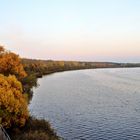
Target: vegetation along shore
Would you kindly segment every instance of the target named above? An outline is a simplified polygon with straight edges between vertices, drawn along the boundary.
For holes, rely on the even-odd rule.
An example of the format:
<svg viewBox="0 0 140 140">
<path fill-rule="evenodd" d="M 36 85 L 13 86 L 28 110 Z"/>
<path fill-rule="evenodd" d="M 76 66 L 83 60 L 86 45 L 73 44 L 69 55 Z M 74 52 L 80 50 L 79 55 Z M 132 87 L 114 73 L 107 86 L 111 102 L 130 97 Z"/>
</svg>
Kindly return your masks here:
<svg viewBox="0 0 140 140">
<path fill-rule="evenodd" d="M 37 78 L 41 77 L 44 75 L 50 74 L 56 72 L 66 71 L 71 70 L 88 69 L 103 68 L 109 68 L 132 67 L 140 67 L 140 63 L 123 63 L 101 62 L 89 62 L 67 61 L 62 61 L 42 60 L 28 59 L 22 58 L 22 59 L 16 54 L 12 52 L 5 50 L 4 47 L 0 46 L 0 124 L 6 129 L 12 140 L 55 140 L 60 139 L 47 121 L 43 120 L 39 120 L 30 116 L 28 108 L 28 105 L 31 99 L 33 94 L 32 89 L 32 87 L 37 86 Z"/>
</svg>

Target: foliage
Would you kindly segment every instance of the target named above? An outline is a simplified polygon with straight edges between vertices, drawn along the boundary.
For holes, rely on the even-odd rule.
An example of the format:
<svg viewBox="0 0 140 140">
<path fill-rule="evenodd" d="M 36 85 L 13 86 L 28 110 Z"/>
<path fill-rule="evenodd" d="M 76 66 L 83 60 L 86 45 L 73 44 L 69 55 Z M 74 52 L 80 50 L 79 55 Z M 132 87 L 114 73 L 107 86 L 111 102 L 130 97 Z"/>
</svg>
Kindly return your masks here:
<svg viewBox="0 0 140 140">
<path fill-rule="evenodd" d="M 27 76 L 27 75 L 21 62 L 21 60 L 18 55 L 9 51 L 6 51 L 1 45 L 0 48 L 0 124 L 1 124 L 6 128 L 7 128 L 8 132 L 11 136 L 12 139 L 17 140 L 26 140 L 57 140 L 58 138 L 56 134 L 51 128 L 49 123 L 44 120 L 40 120 L 29 118 L 29 114 L 27 106 L 27 101 L 29 104 L 29 97 L 30 99 L 32 95 L 31 93 L 31 89 L 33 86 L 37 86 L 37 75 L 34 71 Z M 33 64 L 29 71 L 31 72 L 32 66 L 34 70 L 34 66 L 36 69 L 36 65 Z M 43 70 L 38 67 L 40 71 L 40 72 Z M 27 93 L 29 94 L 25 94 L 25 92 Z M 17 81 L 20 80 L 21 82 Z"/>
<path fill-rule="evenodd" d="M 119 67 L 120 64 L 115 63 L 97 62 L 87 62 L 69 61 L 59 61 L 45 60 L 27 59 L 22 59 L 22 63 L 26 72 L 29 75 L 21 80 L 21 81 L 23 85 L 24 89 L 24 91 L 30 93 L 29 98 L 33 97 L 32 96 L 32 92 L 31 89 L 33 86 L 37 86 L 37 79 L 38 77 L 42 77 L 44 75 L 50 74 L 56 72 L 66 71 L 71 70 L 88 69 L 98 68 L 111 67 Z"/>
<path fill-rule="evenodd" d="M 24 91 L 26 92 L 30 92 L 29 89 L 30 89 L 34 86 L 35 88 L 37 85 L 37 78 L 35 74 L 29 74 L 28 76 L 22 79 L 22 81 L 21 81 L 24 86 Z"/>
<path fill-rule="evenodd" d="M 27 101 L 22 93 L 22 87 L 21 83 L 17 80 L 15 76 L 12 76 L 10 75 L 7 77 L 1 74 L 0 75 L 0 116 L 2 123 L 3 126 L 6 127 L 11 127 L 13 125 L 22 126 L 26 123 L 25 122 L 28 117 Z"/>
<path fill-rule="evenodd" d="M 69 70 L 88 69 L 99 68 L 119 67 L 122 66 L 118 63 L 114 63 L 100 62 L 86 62 L 70 61 L 60 61 L 44 60 L 27 59 L 22 59 L 22 62 L 25 70 L 29 75 L 31 74 L 35 74 L 39 77 L 41 77 L 43 75 L 52 73 L 57 72 Z"/>
<path fill-rule="evenodd" d="M 27 122 L 25 126 L 21 129 L 15 128 L 12 130 L 12 133 L 14 133 L 14 135 L 12 135 L 12 139 L 17 140 L 57 140 L 59 139 L 55 132 L 54 131 L 50 126 L 50 125 L 47 121 L 43 120 L 40 120 L 33 118 L 30 117 Z"/>
<path fill-rule="evenodd" d="M 4 74 L 6 76 L 10 75 L 8 74 L 14 75 L 20 80 L 28 75 L 26 73 L 24 70 L 23 66 L 19 57 L 19 56 L 14 53 L 7 51 L 1 46 L 0 47 L 0 73 Z"/>
</svg>

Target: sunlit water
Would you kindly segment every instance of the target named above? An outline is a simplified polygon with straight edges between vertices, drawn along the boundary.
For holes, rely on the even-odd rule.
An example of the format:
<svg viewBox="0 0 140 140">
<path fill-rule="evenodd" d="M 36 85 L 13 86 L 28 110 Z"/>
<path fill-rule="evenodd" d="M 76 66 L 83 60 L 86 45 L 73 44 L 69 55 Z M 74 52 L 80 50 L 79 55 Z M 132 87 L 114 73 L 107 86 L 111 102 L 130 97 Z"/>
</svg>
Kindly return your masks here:
<svg viewBox="0 0 140 140">
<path fill-rule="evenodd" d="M 131 140 L 140 140 L 140 68 L 126 68 L 122 69 L 99 69 L 87 70 L 73 71 L 51 74 L 53 75 L 46 76 L 38 80 L 40 86 L 34 90 L 34 94 L 33 98 L 29 107 L 32 115 L 38 118 L 43 118 L 47 120 L 51 123 L 53 128 L 56 130 L 57 134 L 67 140 Z"/>
</svg>

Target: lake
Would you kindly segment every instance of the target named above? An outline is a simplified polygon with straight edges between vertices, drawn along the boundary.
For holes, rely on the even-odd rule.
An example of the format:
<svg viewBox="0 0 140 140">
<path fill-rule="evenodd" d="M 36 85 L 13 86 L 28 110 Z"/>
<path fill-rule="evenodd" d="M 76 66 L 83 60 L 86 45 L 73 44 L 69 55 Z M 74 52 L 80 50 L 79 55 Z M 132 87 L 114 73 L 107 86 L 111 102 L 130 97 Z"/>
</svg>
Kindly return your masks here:
<svg viewBox="0 0 140 140">
<path fill-rule="evenodd" d="M 114 69 L 97 69 L 83 70 L 62 72 L 49 75 L 45 76 L 37 81 L 40 86 L 36 88 L 33 88 L 34 94 L 31 102 L 29 106 L 30 111 L 32 115 L 38 118 L 42 118 L 48 120 L 56 131 L 58 135 L 67 140 L 132 140 L 140 140 L 140 68 L 118 68 Z"/>
</svg>

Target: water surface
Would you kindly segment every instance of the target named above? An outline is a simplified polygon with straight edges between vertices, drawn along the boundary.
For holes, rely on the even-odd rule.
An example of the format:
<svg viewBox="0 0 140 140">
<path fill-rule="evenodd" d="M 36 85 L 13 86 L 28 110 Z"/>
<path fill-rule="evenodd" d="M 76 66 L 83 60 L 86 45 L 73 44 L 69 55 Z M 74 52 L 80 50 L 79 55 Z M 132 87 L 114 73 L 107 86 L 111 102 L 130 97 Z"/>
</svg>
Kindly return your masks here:
<svg viewBox="0 0 140 140">
<path fill-rule="evenodd" d="M 29 107 L 32 115 L 38 118 L 43 118 L 51 122 L 53 128 L 57 131 L 58 135 L 62 137 L 67 140 L 131 140 L 140 140 L 140 68 L 119 68 L 117 69 L 101 69 L 85 70 L 73 71 L 57 73 L 44 77 L 38 80 L 40 85 L 38 88 L 34 88 L 34 94 L 33 98 Z"/>
</svg>

